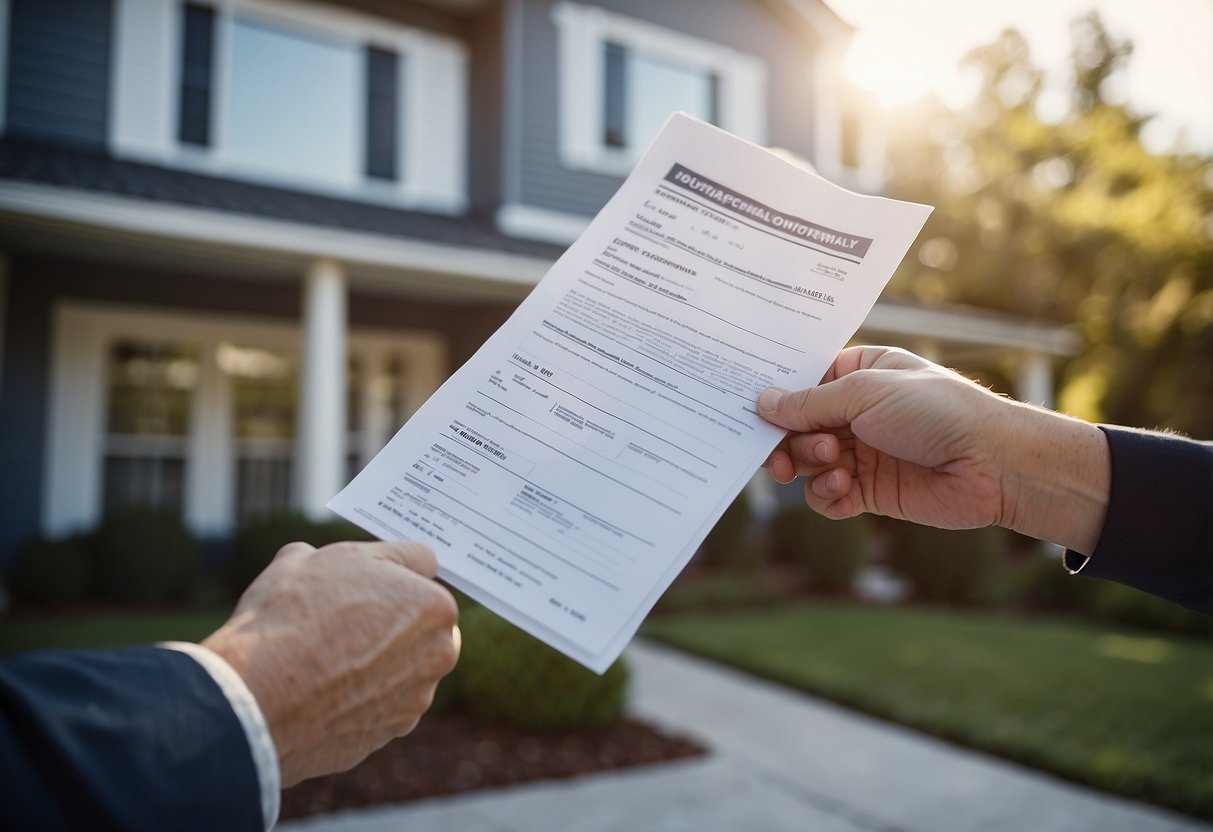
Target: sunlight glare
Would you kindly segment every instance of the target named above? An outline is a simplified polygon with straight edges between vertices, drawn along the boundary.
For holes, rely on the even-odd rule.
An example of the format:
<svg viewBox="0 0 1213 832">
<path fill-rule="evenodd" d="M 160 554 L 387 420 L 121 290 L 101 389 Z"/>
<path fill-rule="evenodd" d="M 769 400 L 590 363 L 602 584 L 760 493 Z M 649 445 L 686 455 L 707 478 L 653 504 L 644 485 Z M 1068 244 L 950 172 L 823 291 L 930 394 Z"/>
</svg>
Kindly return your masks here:
<svg viewBox="0 0 1213 832">
<path fill-rule="evenodd" d="M 865 29 L 856 33 L 844 57 L 843 72 L 847 80 L 857 87 L 874 93 L 885 107 L 912 103 L 924 95 L 928 86 L 926 63 L 907 39 L 898 36 L 896 32 Z"/>
</svg>

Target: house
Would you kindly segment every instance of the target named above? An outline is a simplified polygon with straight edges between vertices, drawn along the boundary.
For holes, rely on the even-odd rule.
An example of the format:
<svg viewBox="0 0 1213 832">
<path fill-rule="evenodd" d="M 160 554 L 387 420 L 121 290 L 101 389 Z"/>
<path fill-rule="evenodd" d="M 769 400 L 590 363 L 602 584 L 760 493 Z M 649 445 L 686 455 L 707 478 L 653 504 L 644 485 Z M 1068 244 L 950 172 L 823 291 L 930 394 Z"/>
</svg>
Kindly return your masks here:
<svg viewBox="0 0 1213 832">
<path fill-rule="evenodd" d="M 838 73 L 850 28 L 819 0 L 459 0 L 322 2 L 318 0 L 0 0 L 0 486 L 0 567 L 35 533 L 58 536 L 90 528 L 110 509 L 135 503 L 172 507 L 199 536 L 222 540 L 255 515 L 294 507 L 320 517 L 325 503 L 504 318 L 609 197 L 670 109 L 681 109 L 810 162 L 830 178 L 869 192 L 882 187 L 883 147 L 877 120 L 845 92 Z M 1027 397 L 1048 398 L 1050 356 L 1073 350 L 1068 334 L 966 313 L 885 305 L 875 310 L 866 335 L 936 351 L 1013 350 L 1022 354 Z"/>
</svg>

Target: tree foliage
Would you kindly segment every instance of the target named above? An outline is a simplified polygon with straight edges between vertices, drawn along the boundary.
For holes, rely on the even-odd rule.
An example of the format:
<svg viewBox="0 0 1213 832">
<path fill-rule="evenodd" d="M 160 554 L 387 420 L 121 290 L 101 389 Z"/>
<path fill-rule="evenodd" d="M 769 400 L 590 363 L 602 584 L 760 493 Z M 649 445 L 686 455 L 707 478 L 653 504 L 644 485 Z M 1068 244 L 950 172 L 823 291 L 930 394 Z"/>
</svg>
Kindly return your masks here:
<svg viewBox="0 0 1213 832">
<path fill-rule="evenodd" d="M 1213 165 L 1208 157 L 1185 151 L 1154 153 L 1143 144 L 1141 134 L 1150 119 L 1115 101 L 1113 84 L 1132 54 L 1131 43 L 1112 39 L 1095 12 L 1073 22 L 1069 111 L 1050 120 L 1040 114 L 1050 104 L 1024 38 L 1012 30 L 969 54 L 964 63 L 981 81 L 973 103 L 957 113 L 932 102 L 894 122 L 891 193 L 938 206 L 889 291 L 926 301 L 978 305 L 1045 322 L 1073 324 L 1083 337 L 1083 352 L 1065 368 L 1060 406 L 1084 417 L 1136 425 L 1169 427 L 1213 439 Z"/>
</svg>

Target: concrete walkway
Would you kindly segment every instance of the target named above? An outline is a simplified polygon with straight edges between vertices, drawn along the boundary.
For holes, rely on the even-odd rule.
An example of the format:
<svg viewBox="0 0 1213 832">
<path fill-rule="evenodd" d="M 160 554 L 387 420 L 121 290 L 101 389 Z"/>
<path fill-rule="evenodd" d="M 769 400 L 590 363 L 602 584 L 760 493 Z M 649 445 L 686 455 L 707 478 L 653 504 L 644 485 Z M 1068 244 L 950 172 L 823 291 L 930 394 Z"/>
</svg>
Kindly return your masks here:
<svg viewBox="0 0 1213 832">
<path fill-rule="evenodd" d="M 637 642 L 628 651 L 634 673 L 633 711 L 640 717 L 701 739 L 712 753 L 693 760 L 426 801 L 401 807 L 361 810 L 279 825 L 281 832 L 583 832 L 614 830 L 676 832 L 819 830 L 823 832 L 947 832 L 954 830 L 1057 832 L 1096 830 L 1100 832 L 1213 832 L 1212 825 L 1073 785 L 1006 762 L 955 747 L 651 643 Z"/>
</svg>

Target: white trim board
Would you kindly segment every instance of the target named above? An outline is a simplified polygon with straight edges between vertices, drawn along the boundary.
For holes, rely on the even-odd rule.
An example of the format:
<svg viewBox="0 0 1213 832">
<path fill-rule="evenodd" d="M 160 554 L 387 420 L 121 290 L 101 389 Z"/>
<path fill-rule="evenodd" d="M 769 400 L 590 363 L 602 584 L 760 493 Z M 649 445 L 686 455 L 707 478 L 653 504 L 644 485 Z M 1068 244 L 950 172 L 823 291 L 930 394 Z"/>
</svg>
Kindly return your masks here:
<svg viewBox="0 0 1213 832">
<path fill-rule="evenodd" d="M 961 344 L 1010 348 L 1023 352 L 1035 352 L 1056 356 L 1071 356 L 1077 354 L 1081 346 L 1081 338 L 1070 328 L 1043 325 L 1007 317 L 992 315 L 983 311 L 971 313 L 963 310 L 935 309 L 877 302 L 860 328 L 860 334 L 874 332 Z"/>
<path fill-rule="evenodd" d="M 468 279 L 501 287 L 530 288 L 545 274 L 553 261 L 547 258 L 380 235 L 272 219 L 39 184 L 6 181 L 0 192 L 0 213 L 103 230 L 285 255 L 298 260 L 330 258 L 350 264 L 397 272 L 410 271 Z"/>
<path fill-rule="evenodd" d="M 132 234 L 261 252 L 298 261 L 327 257 L 392 273 L 415 272 L 469 280 L 465 291 L 475 291 L 475 282 L 521 293 L 535 285 L 552 265 L 553 259 L 409 240 L 151 202 L 84 191 L 6 181 L 0 192 L 0 220 L 31 218 L 121 234 Z M 1075 355 L 1080 342 L 1074 331 L 952 310 L 933 310 L 878 302 L 863 326 L 865 330 L 975 344 L 1027 348 L 1057 355 Z M 521 205 L 505 206 L 497 221 L 522 236 L 528 225 L 538 238 L 563 244 L 575 239 L 590 219 Z M 452 295 L 453 286 L 443 286 L 436 293 Z"/>
<path fill-rule="evenodd" d="M 592 217 L 571 214 L 517 203 L 504 204 L 497 210 L 496 223 L 499 231 L 508 236 L 565 245 L 572 244 L 590 224 Z"/>
<path fill-rule="evenodd" d="M 854 29 L 825 4 L 819 0 L 767 0 L 772 5 L 781 5 L 800 18 L 825 41 L 845 40 L 853 35 Z"/>
</svg>

